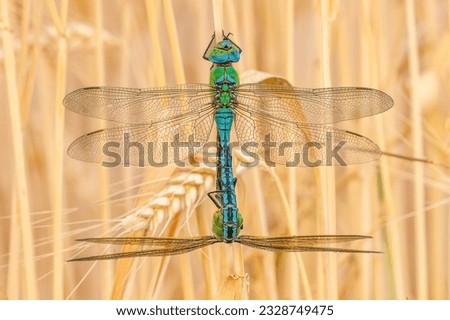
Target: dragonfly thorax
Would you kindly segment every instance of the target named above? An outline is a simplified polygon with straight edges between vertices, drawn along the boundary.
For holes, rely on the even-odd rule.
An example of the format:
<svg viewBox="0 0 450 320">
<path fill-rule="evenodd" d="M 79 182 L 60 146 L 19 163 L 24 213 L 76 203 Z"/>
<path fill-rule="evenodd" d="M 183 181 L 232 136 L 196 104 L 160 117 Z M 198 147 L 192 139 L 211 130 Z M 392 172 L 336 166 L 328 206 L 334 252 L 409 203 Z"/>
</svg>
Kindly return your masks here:
<svg viewBox="0 0 450 320">
<path fill-rule="evenodd" d="M 241 214 L 236 207 L 230 207 L 226 208 L 223 208 L 215 212 L 213 219 L 213 223 L 212 230 L 214 234 L 217 238 L 222 239 L 224 242 L 229 243 L 235 241 L 239 236 L 240 231 L 243 229 L 243 218 Z M 227 214 L 223 212 L 225 210 L 236 210 L 237 214 L 237 223 L 232 221 L 224 222 L 224 218 Z"/>
<path fill-rule="evenodd" d="M 215 86 L 214 103 L 215 106 L 221 108 L 227 108 L 232 107 L 235 103 L 236 105 L 236 97 L 234 89 L 234 85 L 231 85 L 227 83 L 223 83 L 223 84 Z"/>
<path fill-rule="evenodd" d="M 210 75 L 210 84 L 222 90 L 222 85 L 226 84 L 230 86 L 235 86 L 239 84 L 239 77 L 237 72 L 232 65 L 221 66 L 223 65 L 214 65 L 211 70 Z M 227 89 L 228 91 L 228 86 Z"/>
</svg>

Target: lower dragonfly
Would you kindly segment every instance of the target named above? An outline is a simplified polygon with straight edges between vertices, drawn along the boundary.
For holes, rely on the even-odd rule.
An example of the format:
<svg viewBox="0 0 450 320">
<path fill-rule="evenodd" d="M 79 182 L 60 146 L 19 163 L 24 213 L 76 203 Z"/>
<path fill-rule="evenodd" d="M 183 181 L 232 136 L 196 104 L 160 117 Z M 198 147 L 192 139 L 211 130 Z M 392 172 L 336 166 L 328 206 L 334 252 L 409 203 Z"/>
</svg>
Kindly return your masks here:
<svg viewBox="0 0 450 320">
<path fill-rule="evenodd" d="M 370 88 L 350 87 L 315 89 L 287 88 L 283 86 L 256 84 L 239 84 L 239 76 L 232 63 L 239 61 L 242 50 L 224 34 L 222 40 L 216 44 L 214 35 L 202 58 L 213 63 L 210 74 L 210 84 L 189 84 L 171 87 L 151 89 L 139 89 L 108 87 L 93 87 L 79 89 L 67 95 L 63 102 L 66 108 L 81 114 L 128 124 L 124 126 L 99 130 L 80 137 L 69 146 L 68 153 L 71 157 L 84 161 L 99 162 L 106 166 L 111 164 L 109 157 L 116 159 L 125 158 L 125 165 L 146 165 L 142 156 L 142 151 L 162 163 L 169 163 L 192 156 L 201 150 L 208 140 L 214 121 L 217 127 L 217 170 L 216 191 L 207 194 L 218 208 L 213 219 L 213 235 L 189 238 L 159 238 L 144 237 L 88 238 L 79 241 L 109 244 L 151 245 L 152 249 L 72 259 L 72 261 L 114 259 L 141 256 L 161 256 L 185 253 L 219 242 L 230 243 L 234 242 L 264 250 L 297 252 L 314 251 L 371 253 L 376 252 L 320 246 L 326 243 L 342 242 L 370 238 L 362 235 L 326 235 L 265 237 L 240 235 L 243 225 L 243 218 L 238 209 L 235 189 L 236 179 L 233 174 L 230 138 L 233 122 L 240 145 L 249 155 L 260 156 L 276 163 L 294 166 L 344 165 L 374 160 L 381 156 L 381 152 L 377 145 L 367 138 L 355 133 L 321 125 L 381 113 L 393 106 L 393 100 L 384 92 Z M 341 164 L 329 160 L 329 143 L 336 143 L 339 147 Z M 130 144 L 141 146 L 127 151 L 124 145 Z M 168 143 L 174 148 L 174 153 L 168 153 Z M 112 153 L 110 147 L 116 147 L 121 153 Z M 275 143 L 279 148 L 271 148 Z"/>
</svg>

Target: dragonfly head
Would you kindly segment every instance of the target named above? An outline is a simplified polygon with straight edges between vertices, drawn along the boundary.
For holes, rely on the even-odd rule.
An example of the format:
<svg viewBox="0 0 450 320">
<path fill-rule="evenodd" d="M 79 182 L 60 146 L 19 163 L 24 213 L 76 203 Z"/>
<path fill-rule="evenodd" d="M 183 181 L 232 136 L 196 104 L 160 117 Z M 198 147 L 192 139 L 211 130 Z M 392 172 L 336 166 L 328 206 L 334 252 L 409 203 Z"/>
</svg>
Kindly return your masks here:
<svg viewBox="0 0 450 320">
<path fill-rule="evenodd" d="M 210 50 L 212 46 L 212 41 L 210 44 L 204 56 L 205 59 L 210 61 L 216 64 L 226 64 L 240 61 L 240 55 L 242 50 L 233 42 L 226 36 L 223 40 L 214 45 L 214 47 Z"/>
<path fill-rule="evenodd" d="M 243 218 L 240 212 L 237 213 L 237 223 L 232 222 L 224 223 L 223 218 L 223 210 L 219 210 L 215 212 L 213 219 L 213 224 L 212 229 L 214 234 L 217 238 L 221 239 L 225 242 L 230 243 L 234 241 L 238 238 L 240 232 L 243 228 Z"/>
</svg>

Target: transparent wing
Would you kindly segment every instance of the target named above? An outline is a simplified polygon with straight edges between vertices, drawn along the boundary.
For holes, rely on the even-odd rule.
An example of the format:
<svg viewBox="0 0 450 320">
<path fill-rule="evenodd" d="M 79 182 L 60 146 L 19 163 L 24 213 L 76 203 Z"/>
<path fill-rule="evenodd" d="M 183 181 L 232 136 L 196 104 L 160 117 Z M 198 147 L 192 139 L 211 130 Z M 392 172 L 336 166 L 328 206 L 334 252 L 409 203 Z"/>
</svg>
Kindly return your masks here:
<svg viewBox="0 0 450 320">
<path fill-rule="evenodd" d="M 81 261 L 104 260 L 136 257 L 149 256 L 163 256 L 181 254 L 195 250 L 222 241 L 214 236 L 202 236 L 204 237 L 188 238 L 153 238 L 149 237 L 115 238 L 94 238 L 80 239 L 77 241 L 82 241 L 95 243 L 121 245 L 139 245 L 154 246 L 154 248 L 144 250 L 123 252 L 111 254 L 92 256 L 72 259 L 68 261 Z"/>
<path fill-rule="evenodd" d="M 293 236 L 271 237 L 262 237 L 243 235 L 236 241 L 244 245 L 255 248 L 272 251 L 297 252 L 342 252 L 365 253 L 381 253 L 376 251 L 371 251 L 351 249 L 319 246 L 328 243 L 344 242 L 372 238 L 368 236 L 354 235 L 327 235 L 305 236 Z"/>
<path fill-rule="evenodd" d="M 209 105 L 201 109 L 187 113 L 167 121 L 150 124 L 139 124 L 103 129 L 84 135 L 77 139 L 68 147 L 68 155 L 76 159 L 89 162 L 96 162 L 108 167 L 113 167 L 121 165 L 148 166 L 158 167 L 170 163 L 184 160 L 200 151 L 209 138 L 213 123 L 214 110 Z"/>
<path fill-rule="evenodd" d="M 70 93 L 64 98 L 63 103 L 67 109 L 83 115 L 109 120 L 122 123 L 137 124 L 149 124 L 166 121 L 176 118 L 185 113 L 192 113 L 206 105 L 211 105 L 212 97 L 212 90 L 210 86 L 205 84 L 188 84 L 161 88 L 141 89 L 114 87 L 97 87 L 81 88 Z"/>
<path fill-rule="evenodd" d="M 155 248 L 141 250 L 124 252 L 71 259 L 70 261 L 83 261 L 102 260 L 149 256 L 165 256 L 185 253 L 223 241 L 215 236 L 203 236 L 191 238 L 169 238 L 135 237 L 105 238 L 93 238 L 81 239 L 77 240 L 94 243 L 120 245 L 128 245 L 151 246 Z M 241 235 L 235 242 L 254 248 L 272 251 L 299 252 L 341 252 L 364 253 L 381 253 L 377 251 L 358 250 L 341 248 L 325 247 L 319 245 L 331 243 L 345 242 L 372 238 L 368 236 L 356 235 L 331 235 L 297 236 L 263 237 L 257 236 Z"/>
<path fill-rule="evenodd" d="M 237 87 L 237 98 L 240 108 L 250 114 L 258 114 L 264 117 L 268 117 L 279 121 L 294 124 L 308 123 L 309 124 L 328 124 L 350 119 L 354 119 L 377 114 L 385 111 L 392 107 L 394 102 L 390 96 L 383 92 L 372 88 L 352 87 L 342 87 L 311 89 L 295 88 L 275 85 L 253 84 L 245 84 Z"/>
<path fill-rule="evenodd" d="M 269 166 L 277 163 L 291 167 L 300 166 L 314 167 L 319 166 L 331 166 L 335 165 L 344 166 L 351 164 L 362 163 L 377 159 L 382 155 L 378 146 L 368 138 L 351 132 L 313 124 L 300 124 L 281 121 L 272 118 L 268 114 L 252 113 L 239 105 L 234 110 L 236 114 L 235 127 L 239 143 L 243 152 L 257 161 L 264 160 Z"/>
</svg>

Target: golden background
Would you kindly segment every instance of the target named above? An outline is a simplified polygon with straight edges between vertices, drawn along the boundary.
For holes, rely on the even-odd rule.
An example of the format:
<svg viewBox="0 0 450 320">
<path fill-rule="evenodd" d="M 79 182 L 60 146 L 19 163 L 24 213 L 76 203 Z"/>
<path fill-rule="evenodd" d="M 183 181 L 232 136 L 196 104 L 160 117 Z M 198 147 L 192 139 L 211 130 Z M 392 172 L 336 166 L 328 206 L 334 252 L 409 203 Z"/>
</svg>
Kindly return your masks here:
<svg viewBox="0 0 450 320">
<path fill-rule="evenodd" d="M 205 196 L 214 186 L 214 168 L 127 168 L 105 169 L 98 165 L 73 160 L 66 155 L 67 146 L 78 136 L 111 125 L 64 110 L 62 99 L 69 92 L 81 87 L 104 85 L 135 87 L 151 87 L 187 83 L 207 83 L 210 64 L 201 57 L 219 20 L 214 18 L 212 0 L 145 1 L 13 1 L 1 0 L 0 5 L 1 20 L 0 75 L 1 108 L 0 145 L 0 296 L 4 299 L 202 299 L 225 298 L 282 299 L 446 299 L 450 297 L 449 277 L 449 169 L 444 167 L 383 156 L 379 161 L 335 169 L 267 167 L 262 164 L 255 168 L 236 168 L 239 207 L 245 218 L 244 233 L 253 235 L 310 234 L 368 234 L 374 238 L 350 245 L 354 248 L 383 251 L 383 254 L 307 253 L 303 254 L 275 253 L 221 244 L 175 257 L 96 262 L 66 262 L 69 258 L 103 253 L 108 247 L 74 242 L 76 238 L 144 233 L 155 236 L 193 236 L 209 234 L 214 207 Z M 242 60 L 235 66 L 240 73 L 254 69 L 278 75 L 298 87 L 361 86 L 378 88 L 393 96 L 395 107 L 381 115 L 346 122 L 337 126 L 370 137 L 384 151 L 431 160 L 440 164 L 449 165 L 449 9 L 449 1 L 291 1 L 236 1 L 215 2 L 223 18 L 223 28 L 243 50 Z M 238 153 L 235 158 L 236 166 L 241 159 Z"/>
</svg>

